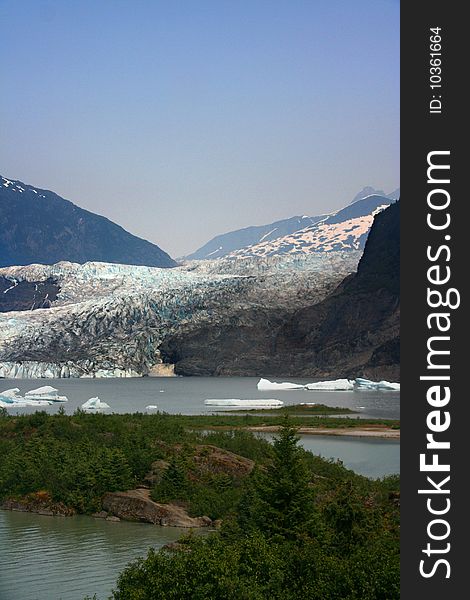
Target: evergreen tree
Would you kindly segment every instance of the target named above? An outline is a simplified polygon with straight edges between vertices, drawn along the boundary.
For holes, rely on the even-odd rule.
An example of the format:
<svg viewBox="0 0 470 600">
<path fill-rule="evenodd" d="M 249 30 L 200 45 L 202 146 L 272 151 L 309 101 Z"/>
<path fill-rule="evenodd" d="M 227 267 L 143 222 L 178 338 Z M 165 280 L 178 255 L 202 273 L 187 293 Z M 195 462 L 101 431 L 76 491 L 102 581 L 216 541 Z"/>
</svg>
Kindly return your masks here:
<svg viewBox="0 0 470 600">
<path fill-rule="evenodd" d="M 243 499 L 240 506 L 240 512 L 241 524 L 246 527 L 255 526 L 269 535 L 279 535 L 284 538 L 296 538 L 299 534 L 311 530 L 314 516 L 313 491 L 310 485 L 310 475 L 308 467 L 303 455 L 303 451 L 298 445 L 299 437 L 295 428 L 286 420 L 274 442 L 274 456 L 272 462 L 264 472 L 260 470 L 252 477 L 252 485 Z"/>
</svg>

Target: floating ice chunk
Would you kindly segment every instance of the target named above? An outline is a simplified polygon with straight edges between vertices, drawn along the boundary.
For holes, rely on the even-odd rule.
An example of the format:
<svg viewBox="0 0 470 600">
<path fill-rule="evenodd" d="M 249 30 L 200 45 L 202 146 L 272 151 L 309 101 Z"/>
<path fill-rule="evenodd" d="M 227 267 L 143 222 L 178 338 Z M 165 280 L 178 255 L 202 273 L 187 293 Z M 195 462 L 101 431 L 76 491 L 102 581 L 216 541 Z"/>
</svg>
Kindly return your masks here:
<svg viewBox="0 0 470 600">
<path fill-rule="evenodd" d="M 158 410 L 158 406 L 156 405 L 148 405 L 144 408 L 146 408 L 146 410 Z"/>
<path fill-rule="evenodd" d="M 11 388 L 0 393 L 0 396 L 4 396 L 8 397 L 12 399 L 20 400 L 24 400 L 24 398 L 20 395 L 20 391 L 19 388 Z"/>
<path fill-rule="evenodd" d="M 0 394 L 0 407 L 3 408 L 9 408 L 12 406 L 17 405 L 20 401 L 13 398 L 9 396 L 2 394 Z"/>
<path fill-rule="evenodd" d="M 206 399 L 204 402 L 205 405 L 214 406 L 225 406 L 248 407 L 252 408 L 265 407 L 282 406 L 283 402 L 279 400 L 275 399 L 246 399 L 248 400 L 240 399 Z"/>
<path fill-rule="evenodd" d="M 305 387 L 309 390 L 334 391 L 352 391 L 354 388 L 354 382 L 350 380 L 346 379 L 336 379 L 338 380 L 326 381 L 321 381 L 307 384 Z"/>
<path fill-rule="evenodd" d="M 62 396 L 58 395 L 58 390 L 50 386 L 43 386 L 25 393 L 25 400 L 34 400 L 36 401 L 41 400 L 45 400 L 55 402 L 67 402 L 68 400 L 67 396 Z"/>
<path fill-rule="evenodd" d="M 99 397 L 93 397 L 88 400 L 82 404 L 82 409 L 88 412 L 99 411 L 108 409 L 111 407 L 107 403 L 100 400 Z"/>
<path fill-rule="evenodd" d="M 261 391 L 276 390 L 284 390 L 301 389 L 305 389 L 304 385 L 286 382 L 280 383 L 272 382 L 266 379 L 261 378 L 257 385 L 257 389 Z"/>
<path fill-rule="evenodd" d="M 12 388 L 0 393 L 0 408 L 20 408 L 32 406 L 47 406 L 53 403 L 51 400 L 40 400 L 26 399 L 21 396 L 18 388 Z"/>
<path fill-rule="evenodd" d="M 363 378 L 356 378 L 354 382 L 354 388 L 357 389 L 366 390 L 389 391 L 400 391 L 400 383 L 393 383 L 383 380 L 378 382 L 374 382 Z"/>
</svg>

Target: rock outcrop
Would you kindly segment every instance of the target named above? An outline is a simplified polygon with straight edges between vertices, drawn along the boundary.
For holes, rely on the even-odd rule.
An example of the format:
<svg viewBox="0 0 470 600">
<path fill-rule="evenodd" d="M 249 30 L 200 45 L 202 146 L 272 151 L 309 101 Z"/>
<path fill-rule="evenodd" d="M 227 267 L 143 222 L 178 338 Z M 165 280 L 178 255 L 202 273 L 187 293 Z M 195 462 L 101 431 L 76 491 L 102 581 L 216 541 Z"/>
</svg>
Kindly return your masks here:
<svg viewBox="0 0 470 600">
<path fill-rule="evenodd" d="M 290 358 L 292 372 L 302 375 L 329 376 L 333 373 L 339 373 L 347 377 L 361 376 L 372 379 L 386 379 L 399 382 L 399 369 L 400 255 L 399 203 L 397 202 L 376 217 L 356 274 L 345 279 L 334 294 L 317 304 L 299 310 L 281 328 L 276 337 L 275 353 Z"/>
<path fill-rule="evenodd" d="M 124 520 L 146 522 L 158 525 L 187 528 L 206 527 L 212 524 L 211 519 L 203 516 L 194 518 L 189 516 L 182 507 L 171 504 L 159 504 L 150 499 L 150 490 L 143 488 L 136 488 L 138 489 L 121 492 L 113 492 L 105 495 L 102 502 L 104 510 L 111 514 Z"/>
<path fill-rule="evenodd" d="M 399 276 L 399 201 L 376 216 L 356 273 L 346 277 L 332 293 L 322 300 L 292 311 L 280 310 L 268 304 L 253 310 L 240 310 L 230 321 L 217 324 L 207 323 L 191 331 L 178 331 L 166 338 L 160 348 L 164 359 L 175 364 L 175 373 L 185 375 L 246 375 L 276 377 L 293 376 L 319 378 L 358 377 L 399 381 L 399 325 L 400 303 Z"/>
</svg>

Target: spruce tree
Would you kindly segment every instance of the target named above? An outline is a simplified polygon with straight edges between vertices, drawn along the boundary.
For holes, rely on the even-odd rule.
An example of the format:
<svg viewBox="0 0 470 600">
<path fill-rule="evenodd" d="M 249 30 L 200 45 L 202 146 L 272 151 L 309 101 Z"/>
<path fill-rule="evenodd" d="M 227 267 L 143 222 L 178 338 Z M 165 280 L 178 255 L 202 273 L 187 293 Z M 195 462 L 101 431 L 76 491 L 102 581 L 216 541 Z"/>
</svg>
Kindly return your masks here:
<svg viewBox="0 0 470 600">
<path fill-rule="evenodd" d="M 295 428 L 286 420 L 274 442 L 274 458 L 267 470 L 258 472 L 253 479 L 253 486 L 248 494 L 251 506 L 248 510 L 246 499 L 240 506 L 249 512 L 240 518 L 243 525 L 249 525 L 248 521 L 254 522 L 259 529 L 269 535 L 278 535 L 287 539 L 295 539 L 300 533 L 310 531 L 314 514 L 313 494 L 310 484 L 310 473 L 303 455 L 303 449 L 298 446 L 299 437 Z"/>
</svg>

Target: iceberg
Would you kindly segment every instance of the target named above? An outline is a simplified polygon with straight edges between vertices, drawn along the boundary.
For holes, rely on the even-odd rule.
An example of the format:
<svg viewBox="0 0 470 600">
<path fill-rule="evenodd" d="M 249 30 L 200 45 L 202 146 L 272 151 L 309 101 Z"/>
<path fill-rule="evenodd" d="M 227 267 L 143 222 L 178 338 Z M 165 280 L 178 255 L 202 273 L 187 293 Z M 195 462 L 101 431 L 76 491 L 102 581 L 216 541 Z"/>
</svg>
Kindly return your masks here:
<svg viewBox="0 0 470 600">
<path fill-rule="evenodd" d="M 50 386 L 43 386 L 25 393 L 25 400 L 32 400 L 36 401 L 45 400 L 55 402 L 67 402 L 68 398 L 65 396 L 59 396 L 57 389 Z"/>
<path fill-rule="evenodd" d="M 284 402 L 276 399 L 246 399 L 248 400 L 240 399 L 206 399 L 204 402 L 205 405 L 214 406 L 230 406 L 241 407 L 258 408 L 282 406 Z"/>
<path fill-rule="evenodd" d="M 0 393 L 1 396 L 5 396 L 14 400 L 22 401 L 25 399 L 20 395 L 20 391 L 19 388 L 11 388 Z"/>
<path fill-rule="evenodd" d="M 373 382 L 373 381 L 362 378 L 356 378 L 354 382 L 354 389 L 363 390 L 389 391 L 400 391 L 400 383 L 393 383 L 386 381 Z"/>
<path fill-rule="evenodd" d="M 354 388 L 354 382 L 350 380 L 346 379 L 336 379 L 338 380 L 326 381 L 321 381 L 313 383 L 306 384 L 305 388 L 309 390 L 328 391 L 352 391 Z"/>
<path fill-rule="evenodd" d="M 0 408 L 22 408 L 30 406 L 47 406 L 52 404 L 52 400 L 36 400 L 23 398 L 20 394 L 20 390 L 17 388 L 12 388 L 0 393 Z"/>
<path fill-rule="evenodd" d="M 81 408 L 86 412 L 91 412 L 104 410 L 112 408 L 106 403 L 100 400 L 99 397 L 93 397 L 88 400 L 82 404 Z"/>
<path fill-rule="evenodd" d="M 286 382 L 280 383 L 272 382 L 266 379 L 261 378 L 257 385 L 257 389 L 261 391 L 278 390 L 288 390 L 301 389 L 305 389 L 304 385 Z"/>
<path fill-rule="evenodd" d="M 144 408 L 146 408 L 146 410 L 158 410 L 158 406 L 156 405 L 148 405 Z"/>
</svg>

